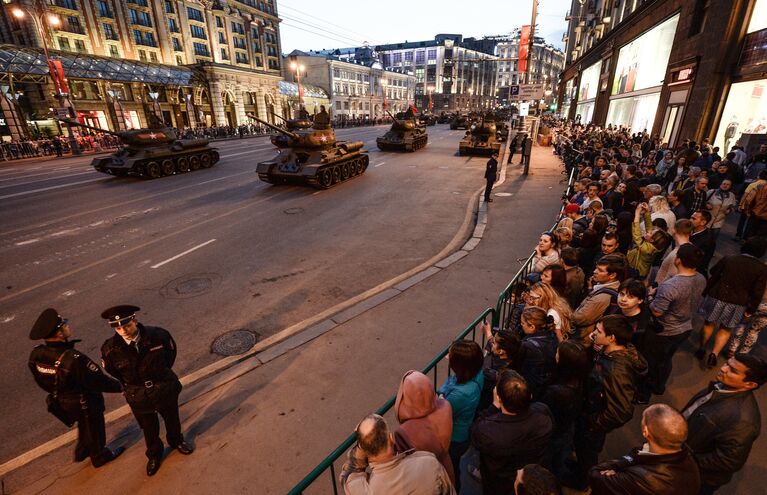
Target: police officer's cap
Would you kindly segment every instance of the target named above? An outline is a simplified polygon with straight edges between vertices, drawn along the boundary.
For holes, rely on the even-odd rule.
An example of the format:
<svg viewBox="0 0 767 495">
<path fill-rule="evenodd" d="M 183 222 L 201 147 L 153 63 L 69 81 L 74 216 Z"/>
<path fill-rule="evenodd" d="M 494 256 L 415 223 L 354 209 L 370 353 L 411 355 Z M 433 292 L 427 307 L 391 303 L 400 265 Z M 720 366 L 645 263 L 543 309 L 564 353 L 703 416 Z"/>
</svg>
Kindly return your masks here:
<svg viewBox="0 0 767 495">
<path fill-rule="evenodd" d="M 44 339 L 50 337 L 58 331 L 61 327 L 67 323 L 67 320 L 61 317 L 56 309 L 48 308 L 41 313 L 30 331 L 29 338 L 32 340 Z"/>
<path fill-rule="evenodd" d="M 139 307 L 131 305 L 120 305 L 109 308 L 101 313 L 101 317 L 107 320 L 111 327 L 118 327 L 127 324 L 135 318 L 135 313 L 139 311 Z"/>
</svg>

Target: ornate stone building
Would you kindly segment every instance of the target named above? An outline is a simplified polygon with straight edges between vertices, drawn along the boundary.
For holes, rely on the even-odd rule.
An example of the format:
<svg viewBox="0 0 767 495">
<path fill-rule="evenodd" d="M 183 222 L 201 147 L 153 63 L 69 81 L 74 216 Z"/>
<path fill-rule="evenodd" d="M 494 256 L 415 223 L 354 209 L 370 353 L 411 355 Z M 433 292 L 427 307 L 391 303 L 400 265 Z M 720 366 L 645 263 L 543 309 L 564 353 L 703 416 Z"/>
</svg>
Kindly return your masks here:
<svg viewBox="0 0 767 495">
<path fill-rule="evenodd" d="M 59 59 L 68 78 L 72 102 L 81 121 L 115 129 L 147 125 L 150 112 L 173 126 L 218 125 L 237 125 L 247 122 L 247 112 L 272 121 L 274 113 L 281 115 L 283 107 L 279 87 L 281 72 L 280 21 L 274 0 L 11 0 L 3 4 L 0 16 L 0 40 L 7 58 L 0 81 L 4 95 L 33 124 L 50 122 L 51 108 L 59 107 L 52 79 L 45 77 L 47 72 L 42 48 L 46 45 L 53 59 Z M 21 71 L 12 61 L 34 56 L 39 62 L 30 73 Z"/>
</svg>

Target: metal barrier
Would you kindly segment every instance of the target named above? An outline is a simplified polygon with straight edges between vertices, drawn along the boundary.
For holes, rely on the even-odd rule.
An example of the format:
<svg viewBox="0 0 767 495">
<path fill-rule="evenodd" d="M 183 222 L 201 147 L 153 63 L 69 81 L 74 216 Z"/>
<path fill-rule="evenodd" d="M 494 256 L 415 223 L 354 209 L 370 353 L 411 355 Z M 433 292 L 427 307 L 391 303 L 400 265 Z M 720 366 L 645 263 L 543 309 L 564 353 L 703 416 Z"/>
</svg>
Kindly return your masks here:
<svg viewBox="0 0 767 495">
<path fill-rule="evenodd" d="M 484 350 L 486 342 L 484 333 L 479 331 L 479 341 L 477 337 L 477 328 L 489 314 L 492 318 L 492 326 L 495 332 L 500 326 L 500 322 L 506 322 L 511 315 L 512 305 L 519 295 L 514 293 L 515 288 L 529 273 L 532 263 L 533 254 L 532 253 L 499 296 L 496 308 L 487 308 L 467 327 L 454 340 L 466 339 L 471 333 L 471 340 L 477 341 Z M 334 495 L 339 494 L 338 480 L 336 475 L 337 465 L 345 462 L 341 458 L 354 444 L 356 440 L 355 434 L 351 434 L 290 491 L 288 495 L 300 495 L 328 470 Z M 435 391 L 438 387 L 440 373 L 439 364 L 447 356 L 450 346 L 448 345 L 422 370 L 425 375 L 432 374 Z M 394 406 L 396 394 L 375 412 L 383 416 Z M 576 175 L 574 169 L 570 174 L 566 191 L 567 197 L 571 194 Z M 442 374 L 446 377 L 450 375 L 449 367 L 444 363 Z M 558 221 L 564 215 L 564 204 L 560 211 Z"/>
<path fill-rule="evenodd" d="M 300 495 L 316 480 L 325 472 L 329 471 L 330 481 L 334 495 L 339 494 L 336 463 L 354 444 L 356 440 L 356 435 L 352 434 L 332 452 L 289 492 L 289 495 Z M 495 321 L 495 308 L 487 308 L 466 328 L 457 336 L 455 340 L 469 339 L 478 342 L 483 349 L 486 343 L 484 332 L 477 329 L 489 314 Z M 444 374 L 445 378 L 451 374 L 446 362 L 442 364 L 444 369 L 440 373 L 440 365 L 449 351 L 450 345 L 447 345 L 422 371 L 425 375 L 432 374 L 435 391 L 440 383 L 440 376 Z M 375 412 L 383 416 L 395 405 L 396 394 Z M 341 464 L 346 459 L 341 459 Z"/>
</svg>

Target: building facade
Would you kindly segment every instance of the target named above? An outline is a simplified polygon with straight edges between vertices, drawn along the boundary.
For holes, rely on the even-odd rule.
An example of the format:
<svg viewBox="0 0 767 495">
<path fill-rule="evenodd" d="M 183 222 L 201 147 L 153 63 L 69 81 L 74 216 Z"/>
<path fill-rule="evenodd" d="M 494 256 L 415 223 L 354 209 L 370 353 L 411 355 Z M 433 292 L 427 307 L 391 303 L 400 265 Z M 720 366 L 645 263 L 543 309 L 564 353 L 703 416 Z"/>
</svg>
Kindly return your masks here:
<svg viewBox="0 0 767 495">
<path fill-rule="evenodd" d="M 573 1 L 568 17 L 566 64 L 560 83 L 560 111 L 567 117 L 602 125 L 609 124 L 628 127 L 635 131 L 646 130 L 674 147 L 684 139 L 700 141 L 706 138 L 726 152 L 736 141 L 751 150 L 767 139 L 767 0 L 651 0 L 628 2 L 613 0 Z"/>
<path fill-rule="evenodd" d="M 80 121 L 112 129 L 146 126 L 152 113 L 173 126 L 238 125 L 247 122 L 246 113 L 253 113 L 270 121 L 283 107 L 279 90 L 281 78 L 281 56 L 278 13 L 273 0 L 12 0 L 3 5 L 0 38 L 8 51 L 15 47 L 40 51 L 46 45 L 54 59 L 61 58 L 64 69 L 89 65 L 94 70 L 67 73 L 71 99 Z M 54 92 L 53 80 L 44 78 L 31 79 L 12 71 L 0 76 L 0 83 L 14 87 L 15 103 L 31 121 L 43 121 L 59 103 L 49 95 Z M 183 68 L 189 76 L 172 80 L 157 75 Z M 31 17 L 39 17 L 42 35 Z M 23 16 L 14 15 L 14 9 L 21 9 Z"/>
<path fill-rule="evenodd" d="M 408 105 L 414 100 L 416 84 L 414 76 L 393 70 L 385 70 L 381 64 L 375 61 L 368 64 L 344 60 L 335 57 L 332 52 L 303 52 L 296 50 L 285 59 L 283 75 L 286 80 L 294 82 L 296 78 L 295 70 L 291 68 L 291 62 L 295 62 L 298 67 L 303 66 L 301 81 L 323 89 L 330 96 L 330 113 L 338 121 L 353 119 L 372 119 L 386 117 L 384 107 L 393 113 L 406 110 Z M 314 109 L 307 107 L 307 111 L 313 113 Z"/>
<path fill-rule="evenodd" d="M 398 70 L 415 75 L 415 102 L 418 109 L 428 108 L 430 95 L 434 112 L 479 110 L 492 108 L 496 102 L 496 56 L 491 52 L 480 51 L 476 40 L 470 40 L 464 44 L 462 36 L 458 34 L 439 34 L 432 40 L 382 45 L 376 46 L 375 51 L 384 68 L 388 70 Z"/>
<path fill-rule="evenodd" d="M 539 37 L 534 37 L 533 51 L 530 59 L 529 81 L 524 72 L 519 71 L 519 60 L 520 34 L 518 30 L 514 35 L 506 39 L 498 40 L 496 47 L 496 53 L 498 57 L 497 68 L 497 90 L 499 104 L 504 105 L 510 104 L 509 96 L 510 86 L 525 83 L 543 83 L 546 102 L 555 101 L 557 97 L 559 76 L 564 66 L 565 56 L 563 52 Z"/>
</svg>

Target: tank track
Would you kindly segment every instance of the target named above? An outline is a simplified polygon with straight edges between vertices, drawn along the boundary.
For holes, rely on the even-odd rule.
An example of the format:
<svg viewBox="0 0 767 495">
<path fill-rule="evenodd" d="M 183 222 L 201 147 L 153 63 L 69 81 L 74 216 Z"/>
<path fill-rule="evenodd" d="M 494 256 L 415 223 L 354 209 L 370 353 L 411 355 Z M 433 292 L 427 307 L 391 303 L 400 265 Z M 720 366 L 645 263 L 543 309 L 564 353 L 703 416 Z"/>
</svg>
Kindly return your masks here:
<svg viewBox="0 0 767 495">
<path fill-rule="evenodd" d="M 130 175 L 146 179 L 154 179 L 170 175 L 174 175 L 211 167 L 221 159 L 217 149 L 206 149 L 157 157 L 138 161 L 129 169 L 122 167 L 110 167 L 111 157 L 94 160 L 93 166 L 97 171 L 111 175 L 120 176 L 126 176 Z"/>
<path fill-rule="evenodd" d="M 307 178 L 307 184 L 317 189 L 328 189 L 336 185 L 363 174 L 366 170 L 369 164 L 369 159 L 368 155 L 362 154 L 347 160 L 341 160 L 324 165 L 318 168 L 315 176 Z M 260 176 L 261 180 L 265 179 Z"/>
<path fill-rule="evenodd" d="M 382 139 L 377 140 L 377 145 L 380 150 L 385 151 L 398 151 L 413 152 L 425 147 L 428 141 L 428 135 L 425 134 L 416 138 L 411 142 L 388 142 Z"/>
</svg>

